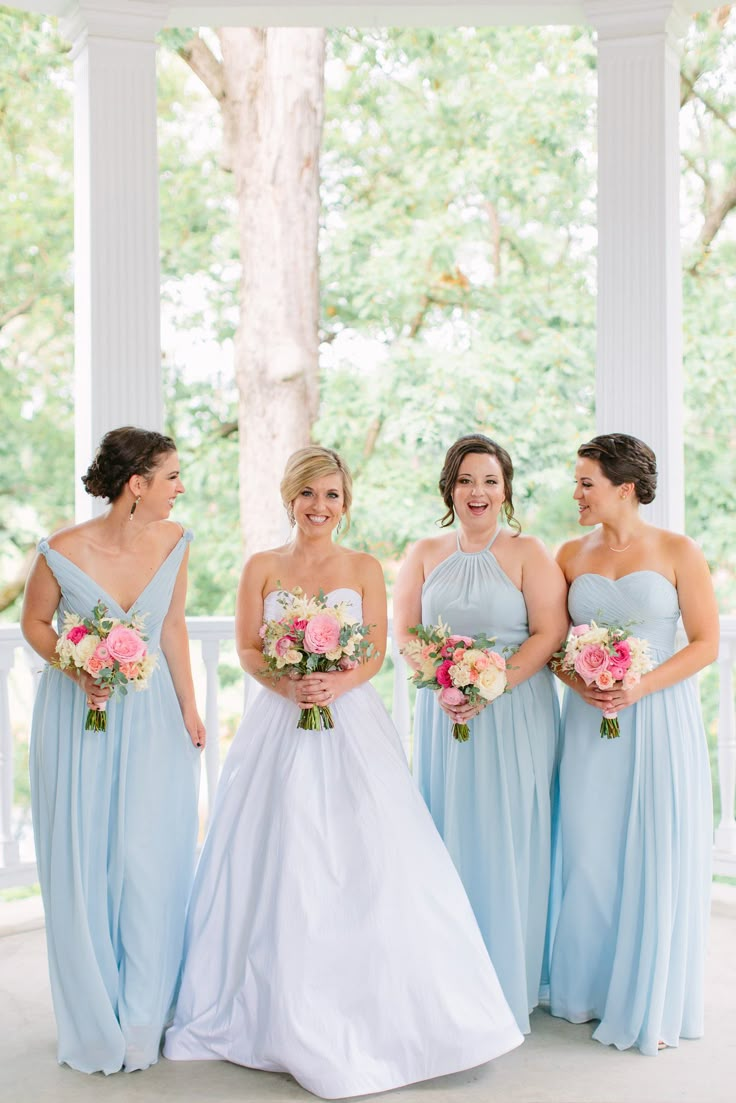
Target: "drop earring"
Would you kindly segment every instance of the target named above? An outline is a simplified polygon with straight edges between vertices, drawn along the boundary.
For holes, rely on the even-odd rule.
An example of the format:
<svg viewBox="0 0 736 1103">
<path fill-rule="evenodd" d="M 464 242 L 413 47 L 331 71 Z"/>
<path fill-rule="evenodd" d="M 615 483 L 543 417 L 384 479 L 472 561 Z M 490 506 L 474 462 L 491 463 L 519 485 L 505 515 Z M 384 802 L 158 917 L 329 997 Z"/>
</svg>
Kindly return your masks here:
<svg viewBox="0 0 736 1103">
<path fill-rule="evenodd" d="M 129 516 L 129 520 L 132 520 L 138 504 L 141 500 L 141 496 L 139 494 L 132 504 Z"/>
<path fill-rule="evenodd" d="M 336 535 L 339 535 L 342 529 L 343 517 L 341 517 L 336 528 Z"/>
<path fill-rule="evenodd" d="M 293 507 L 289 506 L 287 509 L 287 515 L 290 526 L 293 527 L 295 524 L 295 517 Z"/>
</svg>

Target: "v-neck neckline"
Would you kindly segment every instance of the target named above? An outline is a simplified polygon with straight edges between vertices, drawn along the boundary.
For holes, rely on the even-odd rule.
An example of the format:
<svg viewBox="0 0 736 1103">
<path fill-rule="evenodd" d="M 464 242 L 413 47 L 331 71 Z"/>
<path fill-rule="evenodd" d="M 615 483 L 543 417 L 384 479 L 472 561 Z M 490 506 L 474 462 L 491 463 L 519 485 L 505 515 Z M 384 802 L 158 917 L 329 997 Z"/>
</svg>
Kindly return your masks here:
<svg viewBox="0 0 736 1103">
<path fill-rule="evenodd" d="M 130 616 L 135 608 L 171 557 L 185 538 L 183 534 L 164 559 L 136 598 L 126 610 L 119 601 L 118 601 L 86 571 L 75 563 L 70 558 L 50 547 L 49 551 L 65 561 L 88 580 L 91 584 L 99 590 L 102 596 L 108 599 L 126 617 Z"/>
</svg>

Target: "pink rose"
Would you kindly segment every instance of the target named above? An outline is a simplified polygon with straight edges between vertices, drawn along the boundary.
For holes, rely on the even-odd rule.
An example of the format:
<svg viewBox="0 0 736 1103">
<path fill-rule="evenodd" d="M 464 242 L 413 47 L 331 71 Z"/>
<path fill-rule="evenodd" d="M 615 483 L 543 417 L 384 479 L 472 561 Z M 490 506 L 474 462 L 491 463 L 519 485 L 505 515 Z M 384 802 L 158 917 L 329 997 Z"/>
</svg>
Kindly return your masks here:
<svg viewBox="0 0 736 1103">
<path fill-rule="evenodd" d="M 100 671 L 109 666 L 109 662 L 99 659 L 95 652 L 86 662 L 84 669 L 94 677 L 98 675 Z"/>
<path fill-rule="evenodd" d="M 308 621 L 304 634 L 304 647 L 310 652 L 320 654 L 335 650 L 339 646 L 340 626 L 335 617 L 327 613 L 316 615 Z"/>
<path fill-rule="evenodd" d="M 303 631 L 306 629 L 308 622 L 305 618 L 298 618 L 294 620 L 292 627 L 296 631 Z"/>
<path fill-rule="evenodd" d="M 478 682 L 479 674 L 478 670 L 471 669 L 467 675 L 469 680 L 468 684 L 475 684 Z"/>
<path fill-rule="evenodd" d="M 449 642 L 456 644 L 463 644 L 468 648 L 472 646 L 473 642 L 471 638 L 460 635 L 451 635 L 449 638 Z"/>
<path fill-rule="evenodd" d="M 489 655 L 482 653 L 475 659 L 473 666 L 476 671 L 481 671 L 488 668 L 492 661 Z"/>
<path fill-rule="evenodd" d="M 606 669 L 608 661 L 607 652 L 600 646 L 596 644 L 587 644 L 575 658 L 575 670 L 588 686 L 594 681 L 600 672 Z"/>
<path fill-rule="evenodd" d="M 465 655 L 466 651 L 466 647 L 457 647 L 452 654 L 452 658 L 455 663 L 457 663 L 461 661 Z"/>
<path fill-rule="evenodd" d="M 502 655 L 494 651 L 490 651 L 490 658 L 494 664 L 499 670 L 504 671 L 506 670 L 506 660 Z"/>
<path fill-rule="evenodd" d="M 129 663 L 120 663 L 120 672 L 129 680 L 134 680 L 138 678 L 140 672 L 140 668 L 138 664 L 134 662 Z"/>
<path fill-rule="evenodd" d="M 83 625 L 73 626 L 67 634 L 67 639 L 73 644 L 77 644 L 85 635 L 89 634 L 89 630 Z"/>
<path fill-rule="evenodd" d="M 464 693 L 459 688 L 451 686 L 446 686 L 439 692 L 439 699 L 441 703 L 449 707 L 456 707 L 466 703 L 466 699 Z"/>
<path fill-rule="evenodd" d="M 274 647 L 276 654 L 279 658 L 283 658 L 296 641 L 296 637 L 286 635 L 279 638 L 275 643 Z"/>
<path fill-rule="evenodd" d="M 450 670 L 453 664 L 449 660 L 445 660 L 436 670 L 435 677 L 438 684 L 444 687 L 451 687 L 452 685 L 450 673 Z"/>
<path fill-rule="evenodd" d="M 147 650 L 146 645 L 137 632 L 130 628 L 118 624 L 110 632 L 106 639 L 106 643 L 110 656 L 115 660 L 121 663 L 126 662 L 135 662 L 145 657 Z"/>
<path fill-rule="evenodd" d="M 598 688 L 602 690 L 608 690 L 612 688 L 615 682 L 615 680 L 610 670 L 604 669 L 598 673 L 595 679 L 595 683 Z"/>
<path fill-rule="evenodd" d="M 96 648 L 92 656 L 98 665 L 98 669 L 112 668 L 114 659 L 105 643 L 101 642 Z"/>
<path fill-rule="evenodd" d="M 356 668 L 359 664 L 358 660 L 352 659 L 347 656 L 343 656 L 338 663 L 338 669 L 344 671 Z"/>
<path fill-rule="evenodd" d="M 631 671 L 627 671 L 623 679 L 623 689 L 628 690 L 634 688 L 639 684 L 641 678 L 640 674 Z"/>
<path fill-rule="evenodd" d="M 577 626 L 573 626 L 571 630 L 571 634 L 574 638 L 582 635 L 589 631 L 590 625 L 586 624 L 582 624 Z"/>
</svg>

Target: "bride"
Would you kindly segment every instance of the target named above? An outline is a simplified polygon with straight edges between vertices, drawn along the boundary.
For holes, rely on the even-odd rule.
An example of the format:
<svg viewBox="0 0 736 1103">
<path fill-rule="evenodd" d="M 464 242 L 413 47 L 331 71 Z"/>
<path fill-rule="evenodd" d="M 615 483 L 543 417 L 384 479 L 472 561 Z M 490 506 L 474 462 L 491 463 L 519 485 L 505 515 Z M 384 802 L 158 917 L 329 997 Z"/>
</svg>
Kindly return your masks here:
<svg viewBox="0 0 736 1103">
<path fill-rule="evenodd" d="M 353 616 L 371 626 L 370 639 L 380 653 L 386 648 L 386 597 L 381 567 L 373 557 L 333 544 L 333 532 L 349 520 L 352 491 L 350 474 L 338 453 L 313 445 L 291 455 L 280 487 L 295 534 L 285 546 L 254 555 L 245 565 L 237 598 L 236 637 L 241 666 L 266 688 L 247 711 L 225 764 L 189 907 L 181 990 L 174 1022 L 167 1034 L 164 1055 L 174 1060 L 223 1059 L 254 1068 L 288 1073 L 315 1095 L 334 1098 L 377 1092 L 475 1066 L 518 1046 L 523 1041 L 502 992 L 458 876 L 409 773 L 397 733 L 369 681 L 382 665 L 379 655 L 353 669 L 275 680 L 266 674 L 259 631 L 264 620 L 281 616 L 287 593 L 299 586 L 309 597 L 323 589 L 330 603 L 346 603 Z M 330 705 L 336 727 L 317 731 L 296 730 L 300 707 Z"/>
</svg>

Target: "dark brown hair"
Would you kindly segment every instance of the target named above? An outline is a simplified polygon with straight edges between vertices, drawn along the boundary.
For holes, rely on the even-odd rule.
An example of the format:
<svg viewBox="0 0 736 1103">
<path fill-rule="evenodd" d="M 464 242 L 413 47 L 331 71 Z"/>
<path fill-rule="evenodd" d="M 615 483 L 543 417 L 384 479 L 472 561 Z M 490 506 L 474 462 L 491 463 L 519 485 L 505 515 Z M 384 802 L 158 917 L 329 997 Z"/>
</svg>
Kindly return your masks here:
<svg viewBox="0 0 736 1103">
<path fill-rule="evenodd" d="M 512 495 L 512 486 L 514 470 L 510 456 L 499 444 L 483 434 L 469 434 L 458 439 L 447 451 L 439 482 L 439 489 L 448 511 L 438 522 L 442 527 L 448 527 L 456 520 L 452 495 L 463 460 L 469 454 L 487 454 L 497 459 L 503 473 L 505 501 L 502 508 L 507 521 L 519 534 L 521 526 L 514 515 Z"/>
<path fill-rule="evenodd" d="M 82 479 L 85 490 L 94 497 L 103 497 L 113 502 L 120 496 L 126 483 L 134 475 L 150 478 L 161 456 L 176 450 L 176 445 L 173 439 L 158 432 L 127 426 L 111 430 L 102 438 L 93 461 Z"/>
<path fill-rule="evenodd" d="M 596 461 L 607 479 L 616 486 L 632 482 L 638 502 L 648 504 L 654 500 L 657 484 L 657 470 L 655 453 L 644 442 L 630 435 L 615 433 L 596 436 L 590 441 L 580 446 L 577 452 L 578 456 Z"/>
</svg>

